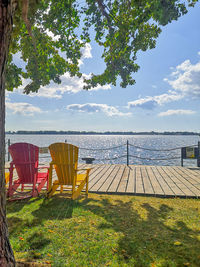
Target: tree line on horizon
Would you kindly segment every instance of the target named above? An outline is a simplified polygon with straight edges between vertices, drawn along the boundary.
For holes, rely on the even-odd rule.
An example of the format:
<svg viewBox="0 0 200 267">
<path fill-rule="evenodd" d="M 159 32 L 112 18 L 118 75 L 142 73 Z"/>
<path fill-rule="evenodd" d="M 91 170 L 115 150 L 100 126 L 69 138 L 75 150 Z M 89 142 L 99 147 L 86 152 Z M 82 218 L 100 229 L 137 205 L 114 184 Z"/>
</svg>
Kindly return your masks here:
<svg viewBox="0 0 200 267">
<path fill-rule="evenodd" d="M 129 132 L 118 131 L 107 131 L 103 132 L 89 131 L 58 131 L 52 130 L 34 131 L 30 131 L 21 130 L 17 131 L 7 131 L 6 134 L 25 134 L 23 135 L 30 134 L 36 135 L 45 134 L 53 135 L 57 134 L 70 135 L 76 134 L 74 135 L 200 135 L 200 131 L 199 133 L 195 132 L 181 131 L 174 131 L 176 132 L 170 131 L 159 132 L 153 131 L 137 132 L 127 131 Z"/>
</svg>

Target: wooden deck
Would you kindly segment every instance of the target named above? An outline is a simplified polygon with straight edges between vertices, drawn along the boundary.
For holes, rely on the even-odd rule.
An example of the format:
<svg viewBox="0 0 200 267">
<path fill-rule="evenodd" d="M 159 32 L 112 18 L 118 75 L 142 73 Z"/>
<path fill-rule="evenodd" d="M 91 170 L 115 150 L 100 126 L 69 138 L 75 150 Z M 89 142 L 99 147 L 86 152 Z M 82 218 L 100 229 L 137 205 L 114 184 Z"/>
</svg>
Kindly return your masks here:
<svg viewBox="0 0 200 267">
<path fill-rule="evenodd" d="M 152 196 L 165 197 L 181 197 L 188 198 L 186 197 L 199 198 L 200 196 L 200 168 L 190 168 L 170 166 L 140 166 L 132 165 L 128 166 L 124 165 L 89 165 L 93 168 L 90 175 L 89 186 L 89 192 L 98 193 L 123 194 L 138 195 Z"/>
<path fill-rule="evenodd" d="M 92 169 L 90 174 L 89 183 L 89 192 L 94 193 L 119 194 L 140 195 L 148 196 L 167 197 L 200 198 L 200 168 L 190 168 L 175 166 L 142 166 L 132 165 L 128 166 L 124 165 L 115 165 L 101 164 L 97 165 L 81 164 L 80 167 L 91 167 Z M 56 175 L 54 171 L 53 175 L 53 179 L 56 179 Z"/>
</svg>

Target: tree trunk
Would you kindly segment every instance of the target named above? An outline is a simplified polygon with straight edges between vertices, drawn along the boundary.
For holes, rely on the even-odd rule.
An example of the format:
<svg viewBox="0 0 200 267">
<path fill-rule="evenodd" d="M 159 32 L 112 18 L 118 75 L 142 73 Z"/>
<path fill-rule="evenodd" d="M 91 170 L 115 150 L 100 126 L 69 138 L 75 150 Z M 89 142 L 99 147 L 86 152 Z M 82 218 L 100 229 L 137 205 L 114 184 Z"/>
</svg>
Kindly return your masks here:
<svg viewBox="0 0 200 267">
<path fill-rule="evenodd" d="M 11 36 L 12 28 L 12 20 L 14 9 L 14 5 L 13 0 L 0 0 L 0 266 L 5 267 L 15 266 L 14 255 L 9 241 L 7 224 L 6 219 L 6 204 L 4 168 L 5 162 L 5 71 L 10 40 Z"/>
</svg>

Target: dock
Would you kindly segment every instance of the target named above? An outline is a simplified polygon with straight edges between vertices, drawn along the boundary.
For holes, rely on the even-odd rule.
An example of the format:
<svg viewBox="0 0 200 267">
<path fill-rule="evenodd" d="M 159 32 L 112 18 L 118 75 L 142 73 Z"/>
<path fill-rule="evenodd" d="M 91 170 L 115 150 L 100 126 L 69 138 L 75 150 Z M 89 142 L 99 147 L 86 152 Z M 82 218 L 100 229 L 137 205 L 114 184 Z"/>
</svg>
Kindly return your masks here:
<svg viewBox="0 0 200 267">
<path fill-rule="evenodd" d="M 175 166 L 146 166 L 128 165 L 130 166 L 122 165 L 92 165 L 93 169 L 91 171 L 89 183 L 89 192 L 96 193 L 122 194 L 135 195 L 148 196 L 167 197 L 200 198 L 200 168 L 190 168 Z"/>
<path fill-rule="evenodd" d="M 82 168 L 92 167 L 89 179 L 89 193 L 114 194 L 139 195 L 140 196 L 171 197 L 190 198 L 200 198 L 200 168 L 196 167 L 167 166 L 153 166 L 135 165 L 105 164 L 80 164 L 79 167 Z M 53 171 L 53 180 L 56 179 L 56 173 Z"/>
</svg>

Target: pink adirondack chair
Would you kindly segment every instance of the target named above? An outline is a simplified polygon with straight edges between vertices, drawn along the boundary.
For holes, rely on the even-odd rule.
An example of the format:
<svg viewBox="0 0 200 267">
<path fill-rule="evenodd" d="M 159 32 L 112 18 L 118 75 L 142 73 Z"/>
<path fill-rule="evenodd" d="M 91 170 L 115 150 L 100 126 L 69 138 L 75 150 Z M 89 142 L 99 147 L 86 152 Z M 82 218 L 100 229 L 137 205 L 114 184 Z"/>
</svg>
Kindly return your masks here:
<svg viewBox="0 0 200 267">
<path fill-rule="evenodd" d="M 9 148 L 9 153 L 11 154 L 12 160 L 10 164 L 10 168 L 9 185 L 7 195 L 8 197 L 12 197 L 16 192 L 20 195 L 21 194 L 20 198 L 28 197 L 33 196 L 31 197 L 36 197 L 39 193 L 46 183 L 47 191 L 48 189 L 49 171 L 48 167 L 38 167 L 39 161 L 39 147 L 28 143 L 14 143 Z M 18 176 L 18 180 L 13 180 L 13 169 L 15 168 Z M 27 193 L 22 195 L 23 190 L 24 192 L 25 187 L 31 189 L 31 195 Z M 38 172 L 38 170 L 44 168 L 48 170 L 45 172 Z M 21 184 L 21 190 L 22 192 L 18 192 L 17 189 Z"/>
</svg>

